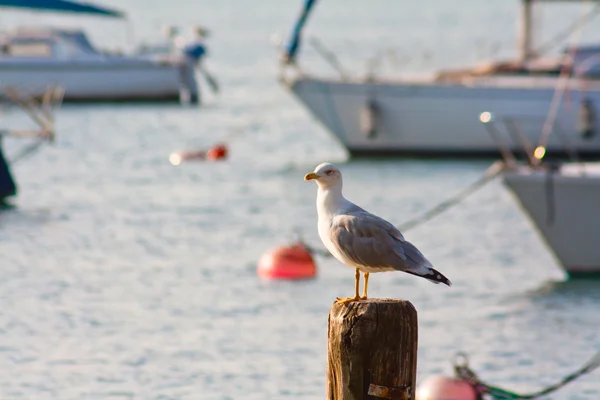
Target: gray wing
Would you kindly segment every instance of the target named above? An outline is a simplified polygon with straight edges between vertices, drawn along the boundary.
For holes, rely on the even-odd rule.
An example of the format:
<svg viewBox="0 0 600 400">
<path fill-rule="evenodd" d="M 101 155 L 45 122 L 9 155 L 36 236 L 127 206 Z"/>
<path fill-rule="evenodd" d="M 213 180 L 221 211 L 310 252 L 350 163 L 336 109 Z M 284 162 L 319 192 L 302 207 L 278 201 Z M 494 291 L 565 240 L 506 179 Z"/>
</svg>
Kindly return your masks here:
<svg viewBox="0 0 600 400">
<path fill-rule="evenodd" d="M 361 209 L 360 212 L 336 216 L 332 221 L 330 229 L 330 240 L 343 255 L 356 264 L 367 267 L 398 270 L 415 273 L 420 275 L 430 273 L 431 264 L 415 246 L 405 240 L 402 234 L 390 223 Z"/>
</svg>

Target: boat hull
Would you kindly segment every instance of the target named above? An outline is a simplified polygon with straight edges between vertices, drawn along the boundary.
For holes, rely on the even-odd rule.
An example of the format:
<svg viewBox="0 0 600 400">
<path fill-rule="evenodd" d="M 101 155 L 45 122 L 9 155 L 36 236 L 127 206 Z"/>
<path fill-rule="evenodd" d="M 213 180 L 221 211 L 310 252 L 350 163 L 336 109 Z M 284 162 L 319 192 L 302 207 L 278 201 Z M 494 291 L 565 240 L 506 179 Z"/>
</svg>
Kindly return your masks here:
<svg viewBox="0 0 600 400">
<path fill-rule="evenodd" d="M 537 144 L 543 124 L 555 92 L 552 80 L 545 80 L 542 88 L 530 82 L 530 87 L 523 87 L 513 81 L 507 84 L 477 85 L 439 83 L 416 83 L 404 82 L 370 83 L 329 81 L 310 78 L 298 78 L 290 86 L 291 90 L 309 110 L 354 156 L 391 155 L 449 157 L 498 157 L 498 146 L 478 118 L 483 111 L 490 111 L 495 116 L 513 119 L 529 142 Z M 552 133 L 546 147 L 549 154 L 564 156 L 569 147 L 575 149 L 581 156 L 600 156 L 600 131 L 586 138 L 577 131 L 579 104 L 582 93 L 594 103 L 600 105 L 600 91 L 588 91 L 571 90 L 558 111 L 557 127 L 561 128 L 560 134 Z M 502 139 L 512 150 L 519 151 L 523 148 L 507 131 L 502 133 Z M 371 130 L 365 127 L 365 113 L 369 104 L 374 104 L 376 115 L 371 117 Z"/>
<path fill-rule="evenodd" d="M 42 92 L 49 86 L 61 86 L 65 91 L 64 100 L 73 102 L 84 101 L 103 101 L 107 102 L 130 101 L 179 101 L 181 89 L 185 89 L 197 95 L 197 89 L 193 70 L 191 66 L 128 59 L 118 60 L 99 59 L 91 62 L 72 61 L 68 62 L 54 62 L 50 61 L 40 62 L 20 62 L 16 60 L 0 63 L 0 86 L 5 87 L 12 87 L 27 95 L 35 95 Z"/>
<path fill-rule="evenodd" d="M 594 177 L 582 176 L 577 173 L 561 173 L 535 172 L 530 170 L 526 172 L 508 172 L 504 174 L 504 182 L 514 195 L 519 203 L 536 227 L 538 232 L 567 272 L 572 275 L 600 273 L 600 196 L 600 174 Z"/>
<path fill-rule="evenodd" d="M 4 156 L 2 146 L 2 136 L 0 136 L 0 206 L 4 203 L 5 198 L 16 195 L 17 189 L 15 182 L 13 178 L 8 164 Z"/>
</svg>

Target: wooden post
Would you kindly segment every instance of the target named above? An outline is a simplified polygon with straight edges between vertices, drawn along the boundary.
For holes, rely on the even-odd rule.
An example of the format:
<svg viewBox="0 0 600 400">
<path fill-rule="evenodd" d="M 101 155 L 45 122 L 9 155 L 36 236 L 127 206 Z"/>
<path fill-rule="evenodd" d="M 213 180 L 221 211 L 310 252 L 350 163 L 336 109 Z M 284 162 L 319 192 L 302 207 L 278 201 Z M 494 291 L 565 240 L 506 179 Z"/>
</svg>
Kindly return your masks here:
<svg viewBox="0 0 600 400">
<path fill-rule="evenodd" d="M 368 300 L 340 304 L 334 303 L 329 313 L 328 338 L 327 400 L 375 400 L 379 399 L 410 400 L 415 399 L 418 330 L 417 313 L 413 305 L 406 300 L 382 299 L 368 299 Z"/>
</svg>

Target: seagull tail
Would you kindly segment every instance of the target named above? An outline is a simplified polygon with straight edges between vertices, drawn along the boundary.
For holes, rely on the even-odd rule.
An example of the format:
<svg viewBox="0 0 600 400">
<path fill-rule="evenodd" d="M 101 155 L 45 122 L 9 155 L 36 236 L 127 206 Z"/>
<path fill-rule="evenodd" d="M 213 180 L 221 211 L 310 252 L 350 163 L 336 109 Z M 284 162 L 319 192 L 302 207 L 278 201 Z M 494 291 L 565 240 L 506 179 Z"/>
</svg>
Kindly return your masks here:
<svg viewBox="0 0 600 400">
<path fill-rule="evenodd" d="M 438 271 L 432 268 L 427 268 L 425 273 L 418 272 L 420 273 L 409 271 L 404 271 L 410 274 L 417 276 L 422 277 L 435 284 L 443 283 L 448 286 L 452 285 L 451 281 Z"/>
</svg>

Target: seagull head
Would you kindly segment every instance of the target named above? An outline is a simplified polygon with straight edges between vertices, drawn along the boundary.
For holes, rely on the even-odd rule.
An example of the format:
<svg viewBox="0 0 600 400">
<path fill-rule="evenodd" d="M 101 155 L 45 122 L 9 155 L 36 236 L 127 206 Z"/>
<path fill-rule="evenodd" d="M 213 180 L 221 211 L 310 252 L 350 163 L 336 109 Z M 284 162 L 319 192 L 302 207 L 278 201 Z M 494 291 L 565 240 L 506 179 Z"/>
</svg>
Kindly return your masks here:
<svg viewBox="0 0 600 400">
<path fill-rule="evenodd" d="M 328 163 L 324 163 L 317 166 L 314 171 L 305 175 L 304 180 L 315 180 L 318 185 L 322 188 L 327 188 L 332 187 L 337 185 L 341 185 L 342 181 L 342 175 L 339 169 L 335 165 Z"/>
</svg>

